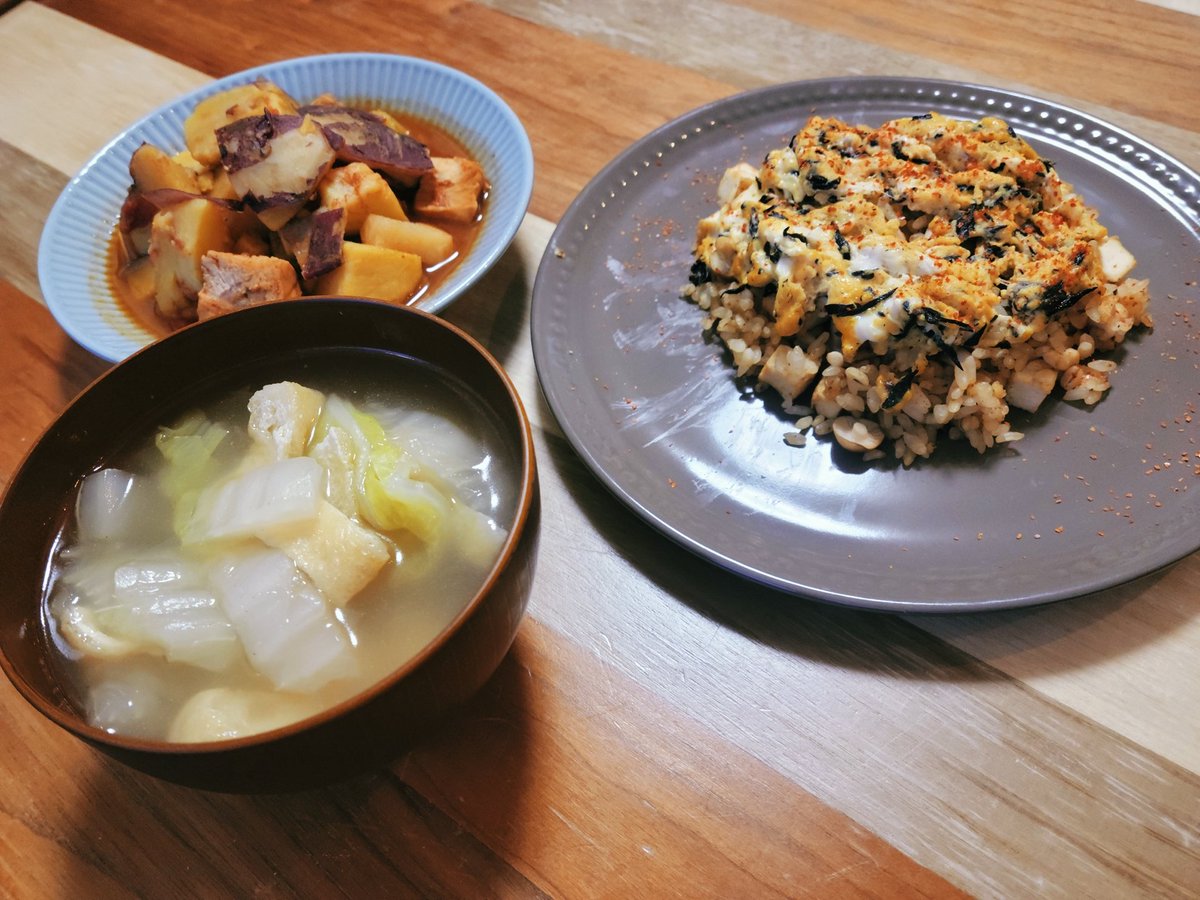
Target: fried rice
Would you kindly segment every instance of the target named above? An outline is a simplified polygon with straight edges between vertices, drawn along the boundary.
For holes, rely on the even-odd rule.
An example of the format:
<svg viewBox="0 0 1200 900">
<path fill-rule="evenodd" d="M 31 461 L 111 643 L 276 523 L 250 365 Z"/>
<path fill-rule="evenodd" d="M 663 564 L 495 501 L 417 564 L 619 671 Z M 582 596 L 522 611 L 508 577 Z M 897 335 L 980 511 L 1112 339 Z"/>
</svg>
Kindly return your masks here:
<svg viewBox="0 0 1200 900">
<path fill-rule="evenodd" d="M 1054 168 L 1000 119 L 954 120 L 934 113 L 891 121 L 876 129 L 815 116 L 785 146 L 771 151 L 759 169 L 742 162 L 726 171 L 717 190 L 721 207 L 698 223 L 694 265 L 684 295 L 707 312 L 703 325 L 725 344 L 740 381 L 780 394 L 786 411 L 798 418 L 789 442 L 803 445 L 806 433 L 832 434 L 842 447 L 878 459 L 889 449 L 905 465 L 932 454 L 940 436 L 967 440 L 978 452 L 1022 438 L 1009 421 L 1011 407 L 1034 412 L 1059 386 L 1062 399 L 1094 405 L 1107 392 L 1117 362 L 1105 358 L 1134 327 L 1150 327 L 1148 282 L 1128 278 L 1136 261 Z"/>
</svg>

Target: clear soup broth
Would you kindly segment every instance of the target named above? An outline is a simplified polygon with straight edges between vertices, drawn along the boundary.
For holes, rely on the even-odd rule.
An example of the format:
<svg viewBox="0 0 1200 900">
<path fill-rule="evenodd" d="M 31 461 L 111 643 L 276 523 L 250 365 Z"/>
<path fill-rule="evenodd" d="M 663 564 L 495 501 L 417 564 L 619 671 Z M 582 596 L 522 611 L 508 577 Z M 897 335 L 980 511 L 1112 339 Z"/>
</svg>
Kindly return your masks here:
<svg viewBox="0 0 1200 900">
<path fill-rule="evenodd" d="M 346 364 L 297 362 L 289 377 L 323 399 L 313 421 L 286 428 L 300 392 L 276 387 L 268 398 L 259 395 L 255 423 L 247 407 L 268 382 L 258 376 L 147 430 L 82 483 L 61 530 L 46 582 L 44 615 L 61 683 L 94 726 L 130 736 L 186 742 L 220 740 L 274 729 L 317 713 L 365 690 L 422 652 L 463 611 L 489 576 L 515 517 L 517 461 L 494 415 L 468 388 L 440 369 L 390 356 L 348 355 Z"/>
</svg>

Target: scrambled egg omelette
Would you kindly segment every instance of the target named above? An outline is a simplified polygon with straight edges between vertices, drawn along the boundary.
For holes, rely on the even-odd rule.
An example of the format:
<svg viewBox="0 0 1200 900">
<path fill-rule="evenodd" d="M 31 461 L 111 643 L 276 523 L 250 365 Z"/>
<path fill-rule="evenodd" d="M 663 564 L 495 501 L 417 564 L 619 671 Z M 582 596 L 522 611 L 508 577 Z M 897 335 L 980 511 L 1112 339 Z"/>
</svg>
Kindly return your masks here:
<svg viewBox="0 0 1200 900">
<path fill-rule="evenodd" d="M 998 118 L 962 121 L 931 113 L 892 121 L 874 129 L 814 116 L 786 145 L 770 152 L 759 169 L 743 162 L 726 171 L 719 187 L 720 208 L 699 222 L 688 296 L 710 312 L 707 322 L 731 350 L 738 373 L 775 388 L 790 406 L 823 374 L 813 391 L 814 414 L 800 423 L 834 435 L 848 450 L 873 451 L 888 436 L 902 445 L 896 454 L 907 463 L 932 451 L 935 434 L 945 426 L 980 449 L 1020 437 L 1004 420 L 1009 404 L 1035 410 L 1058 380 L 1071 398 L 1095 403 L 1107 388 L 1108 366 L 1089 359 L 1096 350 L 1111 347 L 1135 324 L 1149 325 L 1145 284 L 1126 280 L 1136 261 L 1048 162 Z"/>
</svg>

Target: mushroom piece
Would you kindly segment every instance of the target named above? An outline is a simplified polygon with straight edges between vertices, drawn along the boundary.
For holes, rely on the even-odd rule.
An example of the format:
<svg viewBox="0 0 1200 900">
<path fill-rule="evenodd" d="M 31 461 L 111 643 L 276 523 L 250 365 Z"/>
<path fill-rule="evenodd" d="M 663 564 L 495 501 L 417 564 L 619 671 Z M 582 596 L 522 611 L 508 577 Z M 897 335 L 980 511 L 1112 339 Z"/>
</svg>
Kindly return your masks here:
<svg viewBox="0 0 1200 900">
<path fill-rule="evenodd" d="M 840 446 L 847 450 L 854 452 L 866 452 L 877 448 L 882 442 L 884 435 L 879 425 L 873 422 L 848 416 L 840 416 L 834 420 L 832 428 L 835 438 Z"/>
</svg>

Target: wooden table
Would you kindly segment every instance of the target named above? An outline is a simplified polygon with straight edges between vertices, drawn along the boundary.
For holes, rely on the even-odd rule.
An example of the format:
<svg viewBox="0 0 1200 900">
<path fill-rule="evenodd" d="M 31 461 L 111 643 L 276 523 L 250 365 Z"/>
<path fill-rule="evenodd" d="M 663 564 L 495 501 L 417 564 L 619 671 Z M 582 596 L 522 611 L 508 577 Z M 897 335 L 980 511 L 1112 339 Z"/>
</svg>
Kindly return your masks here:
<svg viewBox="0 0 1200 900">
<path fill-rule="evenodd" d="M 596 482 L 566 442 L 538 391 L 528 339 L 529 288 L 555 219 L 605 162 L 648 130 L 702 103 L 769 82 L 848 74 L 939 76 L 1030 92 L 1096 113 L 1200 169 L 1200 12 L 1194 0 L 1076 2 L 785 4 L 748 0 L 727 2 L 504 0 L 266 4 L 30 0 L 0 4 L 0 264 L 0 484 L 54 414 L 108 365 L 71 343 L 40 303 L 35 248 L 46 213 L 68 178 L 112 133 L 182 91 L 254 64 L 325 51 L 373 50 L 425 56 L 465 70 L 495 88 L 525 121 L 538 164 L 531 210 L 512 249 L 485 285 L 453 306 L 447 316 L 501 352 L 535 421 L 543 491 L 543 537 L 532 605 L 511 653 L 493 680 L 446 728 L 384 769 L 341 785 L 273 797 L 205 793 L 158 781 L 110 761 L 42 719 L 5 681 L 0 688 L 0 893 L 10 897 L 317 896 L 980 896 L 1119 897 L 1200 895 L 1200 555 L 1138 583 L 1050 606 L 1006 613 L 909 618 L 834 608 L 771 593 L 703 563 L 647 527 Z"/>
</svg>

